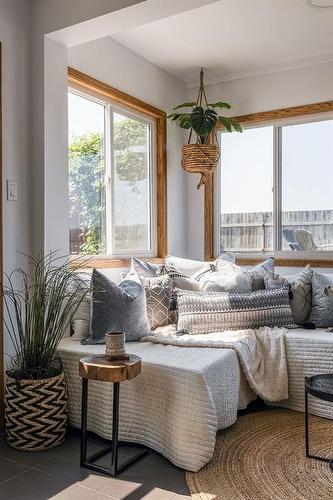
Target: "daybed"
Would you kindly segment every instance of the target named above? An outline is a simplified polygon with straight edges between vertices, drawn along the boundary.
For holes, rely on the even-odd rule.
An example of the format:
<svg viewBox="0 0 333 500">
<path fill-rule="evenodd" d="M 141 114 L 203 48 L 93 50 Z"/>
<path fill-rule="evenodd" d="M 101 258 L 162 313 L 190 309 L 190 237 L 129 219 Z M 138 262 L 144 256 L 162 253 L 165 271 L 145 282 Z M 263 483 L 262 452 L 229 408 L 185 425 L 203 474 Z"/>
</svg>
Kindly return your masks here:
<svg viewBox="0 0 333 500">
<path fill-rule="evenodd" d="M 127 347 L 129 352 L 139 355 L 144 360 L 141 376 L 122 385 L 120 439 L 144 444 L 158 451 L 179 467 L 196 472 L 211 459 L 214 449 L 216 432 L 233 424 L 237 417 L 237 410 L 245 407 L 256 397 L 245 380 L 235 351 L 231 349 L 197 348 L 186 348 L 159 344 L 132 342 Z M 289 399 L 277 405 L 303 412 L 304 390 L 304 376 L 333 371 L 333 334 L 320 329 L 310 330 L 297 329 L 287 331 L 286 342 L 289 382 Z M 72 426 L 80 427 L 81 382 L 78 373 L 78 360 L 85 355 L 104 352 L 105 345 L 81 345 L 70 338 L 64 338 L 59 349 L 67 378 L 69 391 L 69 421 Z M 91 394 L 89 400 L 89 429 L 106 438 L 111 438 L 111 425 L 112 389 L 110 384 L 91 383 Z M 309 412 L 333 419 L 332 404 L 317 400 L 310 400 Z"/>
</svg>

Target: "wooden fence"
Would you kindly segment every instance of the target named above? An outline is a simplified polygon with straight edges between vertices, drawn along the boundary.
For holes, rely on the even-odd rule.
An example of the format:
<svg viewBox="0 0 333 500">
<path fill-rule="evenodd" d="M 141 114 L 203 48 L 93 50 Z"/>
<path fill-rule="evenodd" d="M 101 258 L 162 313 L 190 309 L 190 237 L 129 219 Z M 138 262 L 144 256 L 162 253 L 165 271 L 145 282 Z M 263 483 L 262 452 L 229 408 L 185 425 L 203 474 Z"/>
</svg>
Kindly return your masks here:
<svg viewBox="0 0 333 500">
<path fill-rule="evenodd" d="M 221 249 L 228 251 L 239 252 L 250 251 L 254 252 L 269 251 L 273 250 L 273 212 L 254 212 L 252 213 L 243 213 L 221 214 L 221 222 L 220 233 Z M 332 248 L 321 248 L 328 250 L 333 250 L 333 210 L 318 210 L 314 211 L 291 211 L 282 213 L 282 229 L 304 229 L 312 233 L 313 239 L 317 245 L 332 245 Z M 282 237 L 282 250 L 290 250 L 288 243 L 284 237 Z"/>
</svg>

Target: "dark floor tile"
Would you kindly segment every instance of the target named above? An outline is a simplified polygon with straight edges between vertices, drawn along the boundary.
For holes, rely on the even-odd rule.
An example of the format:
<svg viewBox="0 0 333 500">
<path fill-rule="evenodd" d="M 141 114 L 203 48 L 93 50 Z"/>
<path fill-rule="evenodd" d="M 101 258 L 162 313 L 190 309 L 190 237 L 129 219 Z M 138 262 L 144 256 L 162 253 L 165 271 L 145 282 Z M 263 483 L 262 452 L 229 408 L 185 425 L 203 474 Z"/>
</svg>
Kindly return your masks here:
<svg viewBox="0 0 333 500">
<path fill-rule="evenodd" d="M 174 468 L 176 470 L 183 472 L 183 470 L 179 468 L 174 465 L 166 458 L 162 455 L 152 450 L 151 449 L 145 459 L 146 462 L 152 465 L 156 465 L 170 467 Z"/>
<path fill-rule="evenodd" d="M 164 498 L 171 498 L 176 494 L 182 492 L 186 486 L 185 477 L 185 473 L 171 465 L 166 466 L 154 465 L 148 462 L 148 457 L 146 457 L 134 464 L 117 476 L 120 479 L 132 483 L 140 484 L 140 487 L 135 490 L 132 494 L 125 497 L 119 497 L 122 499 L 126 498 L 126 500 L 136 500 L 142 498 L 151 498 L 154 493 L 154 497 L 158 498 L 157 493 L 159 493 L 161 500 Z"/>
<path fill-rule="evenodd" d="M 66 439 L 64 443 L 56 447 L 49 450 L 37 452 L 22 452 L 10 447 L 5 440 L 3 436 L 0 443 L 0 457 L 6 458 L 31 467 L 36 466 L 44 461 L 49 460 L 54 457 L 66 452 L 74 447 L 79 446 L 79 442 L 76 437 L 69 435 Z"/>
<path fill-rule="evenodd" d="M 0 499 L 21 500 L 49 500 L 58 494 L 64 492 L 72 485 L 64 480 L 47 475 L 36 470 L 27 469 L 27 471 L 1 484 L 0 485 Z"/>
<path fill-rule="evenodd" d="M 0 483 L 4 482 L 25 471 L 29 469 L 25 466 L 16 462 L 2 458 L 0 458 Z M 1 495 L 0 498 L 2 498 Z"/>
<path fill-rule="evenodd" d="M 58 456 L 39 465 L 37 469 L 50 474 L 56 477 L 64 479 L 72 484 L 77 484 L 116 498 L 126 498 L 126 495 L 131 494 L 140 484 L 125 481 L 120 478 L 114 478 L 80 467 L 79 462 L 79 447 L 72 449 L 63 455 Z M 129 457 L 120 454 L 120 463 Z M 89 453 L 96 451 L 93 446 Z M 104 457 L 105 462 L 105 466 L 108 458 Z"/>
</svg>

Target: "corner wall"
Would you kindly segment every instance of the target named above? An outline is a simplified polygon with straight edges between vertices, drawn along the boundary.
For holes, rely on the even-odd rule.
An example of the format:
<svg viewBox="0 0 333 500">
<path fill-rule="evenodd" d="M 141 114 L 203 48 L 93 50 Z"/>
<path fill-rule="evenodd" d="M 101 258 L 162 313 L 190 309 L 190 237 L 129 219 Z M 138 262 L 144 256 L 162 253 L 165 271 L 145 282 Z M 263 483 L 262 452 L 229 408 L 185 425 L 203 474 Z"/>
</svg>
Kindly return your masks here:
<svg viewBox="0 0 333 500">
<path fill-rule="evenodd" d="M 30 57 L 30 14 L 29 3 L 25 0 L 0 0 L 0 40 L 2 44 L 2 96 L 3 112 L 2 121 L 3 135 L 2 140 L 3 154 L 3 251 L 4 271 L 8 273 L 18 266 L 24 266 L 26 258 L 17 252 L 31 253 L 31 210 L 30 157 Z M 18 184 L 18 201 L 6 201 L 6 179 L 16 180 Z M 12 353 L 12 348 L 5 332 L 4 335 L 4 353 Z"/>
</svg>

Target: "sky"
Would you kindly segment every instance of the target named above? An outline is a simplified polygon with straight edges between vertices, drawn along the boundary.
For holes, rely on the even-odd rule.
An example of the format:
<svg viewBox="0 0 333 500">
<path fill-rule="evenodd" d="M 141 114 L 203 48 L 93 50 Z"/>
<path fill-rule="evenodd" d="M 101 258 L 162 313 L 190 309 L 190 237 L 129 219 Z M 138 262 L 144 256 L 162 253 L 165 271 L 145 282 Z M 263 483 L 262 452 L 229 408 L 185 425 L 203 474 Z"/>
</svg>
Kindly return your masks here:
<svg viewBox="0 0 333 500">
<path fill-rule="evenodd" d="M 333 209 L 333 119 L 320 122 L 287 126 L 283 127 L 282 134 L 282 211 L 288 211 Z M 221 213 L 254 212 L 271 211 L 273 202 L 272 192 L 273 180 L 273 127 L 269 126 L 252 129 L 244 130 L 242 134 L 232 133 L 223 133 L 221 139 Z"/>
</svg>

